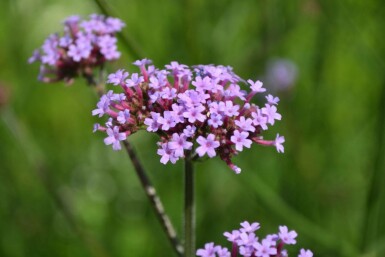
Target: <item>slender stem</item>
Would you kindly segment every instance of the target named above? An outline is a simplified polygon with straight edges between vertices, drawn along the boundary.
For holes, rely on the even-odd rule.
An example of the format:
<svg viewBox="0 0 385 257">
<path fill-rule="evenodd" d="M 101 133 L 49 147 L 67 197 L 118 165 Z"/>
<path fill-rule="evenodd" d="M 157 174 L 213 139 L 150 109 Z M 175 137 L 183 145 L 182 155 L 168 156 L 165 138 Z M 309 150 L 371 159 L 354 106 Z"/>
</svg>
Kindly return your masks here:
<svg viewBox="0 0 385 257">
<path fill-rule="evenodd" d="M 195 216 L 194 193 L 194 174 L 193 163 L 191 157 L 191 152 L 187 150 L 186 154 L 185 163 L 184 169 L 185 167 L 185 198 L 184 215 L 185 222 L 184 224 L 185 228 L 184 232 L 185 234 L 185 257 L 191 257 L 195 256 Z"/>
<path fill-rule="evenodd" d="M 166 214 L 162 203 L 157 195 L 156 191 L 139 160 L 134 150 L 130 144 L 126 139 L 123 143 L 126 150 L 133 164 L 138 177 L 147 196 L 156 214 L 158 219 L 162 225 L 163 228 L 167 236 L 175 251 L 178 256 L 183 256 L 183 247 L 180 242 L 178 238 L 174 228 L 167 214 Z"/>
<path fill-rule="evenodd" d="M 155 188 L 152 183 L 139 159 L 134 149 L 128 140 L 124 140 L 123 143 L 125 149 L 134 167 L 136 173 L 147 196 L 161 225 L 171 244 L 177 256 L 182 257 L 184 250 L 182 245 L 171 222 L 171 221 L 166 213 L 163 205 L 161 201 L 156 192 Z M 105 85 L 103 81 L 102 75 L 104 72 L 102 68 L 100 71 L 99 81 L 97 82 L 93 79 L 86 79 L 89 81 L 89 85 L 93 86 L 99 97 L 105 93 Z"/>
</svg>

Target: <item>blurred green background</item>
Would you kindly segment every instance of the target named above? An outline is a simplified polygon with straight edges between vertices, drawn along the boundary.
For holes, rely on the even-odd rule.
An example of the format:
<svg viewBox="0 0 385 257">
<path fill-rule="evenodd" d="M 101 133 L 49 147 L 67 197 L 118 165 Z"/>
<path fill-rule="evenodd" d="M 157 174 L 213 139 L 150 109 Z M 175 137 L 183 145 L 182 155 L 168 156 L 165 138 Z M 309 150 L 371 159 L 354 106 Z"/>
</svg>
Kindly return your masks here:
<svg viewBox="0 0 385 257">
<path fill-rule="evenodd" d="M 221 233 L 237 228 L 242 220 L 259 221 L 262 225 L 260 236 L 276 232 L 279 226 L 284 224 L 298 232 L 298 246 L 291 247 L 291 256 L 296 256 L 299 247 L 311 248 L 317 257 L 385 256 L 385 46 L 384 42 L 385 10 L 383 1 L 346 0 L 342 1 L 296 0 L 183 0 L 112 0 L 107 2 L 114 14 L 126 22 L 124 34 L 133 40 L 141 56 L 152 59 L 159 67 L 174 60 L 190 65 L 213 63 L 233 66 L 236 73 L 244 78 L 263 79 L 268 90 L 281 98 L 279 109 L 284 118 L 264 135 L 273 139 L 278 132 L 286 137 L 285 154 L 277 154 L 275 149 L 255 146 L 239 155 L 235 161 L 244 171 L 236 176 L 218 157 L 197 165 L 197 248 L 210 241 L 229 246 Z M 86 16 L 101 11 L 92 0 L 0 0 L 0 248 L 0 257 L 70 257 L 173 256 L 173 252 L 155 217 L 125 152 L 115 152 L 103 144 L 103 134 L 92 134 L 92 125 L 99 120 L 90 114 L 97 101 L 96 95 L 79 78 L 71 87 L 63 84 L 43 84 L 37 81 L 38 65 L 27 65 L 27 59 L 50 33 L 62 30 L 61 23 L 65 17 L 75 14 Z M 151 177 L 179 234 L 182 230 L 182 162 L 172 165 L 161 165 L 156 154 L 156 137 L 143 132 L 132 135 L 132 141 Z M 296 72 L 296 79 L 285 86 L 271 76 L 273 64 L 282 59 Z M 121 43 L 122 58 L 107 68 L 111 71 L 121 68 L 133 70 L 133 53 Z"/>
</svg>

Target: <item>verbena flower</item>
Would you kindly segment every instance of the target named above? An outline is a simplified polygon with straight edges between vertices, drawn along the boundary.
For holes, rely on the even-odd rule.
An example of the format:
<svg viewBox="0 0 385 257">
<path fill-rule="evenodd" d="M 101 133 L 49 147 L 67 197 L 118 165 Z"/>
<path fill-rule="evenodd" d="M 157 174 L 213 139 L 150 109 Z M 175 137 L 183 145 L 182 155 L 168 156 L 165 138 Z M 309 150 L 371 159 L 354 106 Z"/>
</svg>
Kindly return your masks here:
<svg viewBox="0 0 385 257">
<path fill-rule="evenodd" d="M 29 63 L 40 62 L 40 70 L 39 79 L 45 82 L 54 82 L 62 80 L 70 84 L 74 78 L 78 76 L 83 76 L 88 79 L 92 79 L 93 69 L 97 67 L 101 67 L 106 62 L 115 60 L 120 57 L 120 53 L 117 49 L 115 34 L 120 31 L 125 25 L 120 19 L 94 14 L 87 20 L 83 20 L 78 16 L 70 16 L 63 22 L 64 28 L 64 32 L 60 34 L 53 34 L 48 37 L 40 48 L 34 51 L 33 55 L 29 58 Z"/>
<path fill-rule="evenodd" d="M 114 150 L 121 149 L 116 145 L 125 138 L 117 134 L 116 130 L 128 136 L 140 130 L 156 133 L 160 138 L 158 144 L 159 148 L 157 152 L 161 157 L 161 163 L 175 162 L 186 155 L 186 151 L 191 151 L 194 160 L 199 158 L 219 156 L 232 169 L 237 173 L 242 170 L 232 163 L 232 157 L 255 143 L 260 145 L 275 146 L 278 152 L 284 152 L 284 137 L 277 135 L 275 140 L 264 140 L 260 134 L 270 126 L 274 125 L 276 120 L 281 120 L 281 116 L 276 109 L 280 98 L 270 95 L 266 96 L 267 102 L 261 107 L 251 101 L 254 95 L 262 93 L 266 91 L 261 81 L 243 80 L 234 73 L 231 67 L 208 65 L 200 65 L 191 67 L 177 62 L 172 62 L 163 69 L 158 69 L 152 65 L 150 60 L 144 59 L 133 62 L 140 69 L 140 73 L 129 74 L 126 70 L 119 70 L 115 73 L 109 75 L 107 82 L 115 86 L 119 86 L 122 93 L 115 93 L 111 90 L 101 98 L 92 114 L 100 117 L 104 115 L 110 117 L 104 126 L 97 126 L 96 129 L 108 133 L 108 138 L 107 142 L 113 145 Z"/>
<path fill-rule="evenodd" d="M 286 226 L 279 226 L 279 233 L 275 234 L 270 234 L 263 238 L 259 238 L 256 234 L 260 227 L 259 223 L 256 222 L 251 224 L 246 221 L 241 223 L 242 227 L 237 230 L 234 230 L 230 233 L 225 231 L 224 236 L 232 243 L 231 250 L 213 243 L 207 243 L 204 248 L 197 250 L 196 255 L 202 257 L 234 257 L 238 256 L 251 257 L 263 257 L 282 256 L 280 257 L 288 256 L 286 246 L 287 245 L 296 243 L 295 238 L 297 237 L 297 233 L 293 230 L 289 232 Z M 309 250 L 301 249 L 297 257 L 313 257 L 313 253 Z"/>
</svg>

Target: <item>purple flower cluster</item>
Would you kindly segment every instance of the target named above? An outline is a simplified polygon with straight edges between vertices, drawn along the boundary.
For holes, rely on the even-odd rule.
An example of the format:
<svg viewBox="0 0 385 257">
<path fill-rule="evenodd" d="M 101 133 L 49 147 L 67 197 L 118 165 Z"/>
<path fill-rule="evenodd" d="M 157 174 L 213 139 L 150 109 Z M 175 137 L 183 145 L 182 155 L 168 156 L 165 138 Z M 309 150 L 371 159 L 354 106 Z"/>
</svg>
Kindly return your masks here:
<svg viewBox="0 0 385 257">
<path fill-rule="evenodd" d="M 29 63 L 37 62 L 41 62 L 39 79 L 45 82 L 54 82 L 63 80 L 69 84 L 74 77 L 81 75 L 87 78 L 91 77 L 93 68 L 102 66 L 104 62 L 115 60 L 120 57 L 120 53 L 117 49 L 115 33 L 120 31 L 125 25 L 120 19 L 94 14 L 87 20 L 81 20 L 79 16 L 70 16 L 64 22 L 64 31 L 63 35 L 55 34 L 51 34 L 40 48 L 34 51 L 33 55 L 29 58 Z"/>
<path fill-rule="evenodd" d="M 198 249 L 196 253 L 197 256 L 206 257 L 234 257 L 238 256 L 251 257 L 287 257 L 288 255 L 287 250 L 283 248 L 287 245 L 292 245 L 296 244 L 297 233 L 293 230 L 289 231 L 286 226 L 279 226 L 279 232 L 276 234 L 270 234 L 265 237 L 260 239 L 256 236 L 255 232 L 260 228 L 260 224 L 258 222 L 252 223 L 245 221 L 240 224 L 241 228 L 237 230 L 233 230 L 232 232 L 225 232 L 224 236 L 232 243 L 232 247 L 231 251 L 224 247 L 214 245 L 214 243 L 206 243 L 204 249 Z M 298 257 L 313 257 L 313 253 L 309 250 L 301 249 Z"/>
<path fill-rule="evenodd" d="M 111 90 L 101 98 L 92 114 L 100 117 L 104 115 L 110 116 L 104 127 L 96 123 L 94 130 L 107 131 L 108 136 L 105 140 L 105 144 L 112 144 L 114 150 L 121 150 L 120 141 L 139 130 L 144 129 L 160 136 L 158 153 L 161 157 L 160 162 L 164 164 L 169 162 L 174 163 L 181 158 L 185 157 L 187 150 L 193 154 L 193 159 L 206 156 L 212 158 L 218 155 L 231 169 L 238 173 L 242 170 L 233 164 L 232 157 L 240 152 L 245 148 L 250 148 L 253 142 L 262 145 L 275 146 L 278 152 L 284 152 L 284 137 L 277 135 L 275 140 L 264 140 L 260 135 L 270 125 L 274 125 L 276 120 L 281 120 L 281 115 L 277 112 L 278 98 L 271 95 L 266 96 L 267 103 L 261 107 L 251 102 L 252 97 L 257 94 L 265 92 L 262 82 L 249 80 L 245 82 L 234 73 L 231 67 L 208 65 L 199 65 L 192 68 L 174 61 L 160 70 L 151 64 L 151 60 L 143 59 L 133 63 L 140 68 L 140 73 L 134 73 L 130 75 L 127 71 L 121 70 L 109 75 L 107 82 L 122 88 L 122 93 L 115 93 Z M 242 90 L 240 85 L 246 85 L 250 90 Z"/>
</svg>

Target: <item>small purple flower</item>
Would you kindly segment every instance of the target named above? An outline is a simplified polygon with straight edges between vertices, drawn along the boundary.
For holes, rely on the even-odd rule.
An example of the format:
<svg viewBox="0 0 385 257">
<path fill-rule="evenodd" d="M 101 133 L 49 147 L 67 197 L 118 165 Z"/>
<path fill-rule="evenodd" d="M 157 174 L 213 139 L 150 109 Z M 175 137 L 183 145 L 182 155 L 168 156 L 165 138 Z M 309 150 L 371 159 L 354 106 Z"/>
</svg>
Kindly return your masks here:
<svg viewBox="0 0 385 257">
<path fill-rule="evenodd" d="M 262 239 L 262 243 L 256 242 L 253 245 L 256 251 L 255 254 L 256 257 L 270 257 L 271 255 L 275 255 L 277 254 L 277 250 L 274 243 L 268 240 L 264 239 L 263 241 Z"/>
<path fill-rule="evenodd" d="M 168 147 L 172 150 L 174 150 L 175 156 L 178 157 L 184 157 L 184 150 L 191 150 L 193 144 L 190 142 L 188 142 L 186 137 L 182 134 L 183 135 L 178 135 L 177 133 L 173 133 L 171 141 L 168 143 Z"/>
<path fill-rule="evenodd" d="M 127 110 L 121 111 L 119 112 L 117 117 L 117 121 L 121 124 L 126 124 L 124 123 L 128 122 L 129 118 L 130 118 L 130 114 L 129 110 L 125 109 Z"/>
<path fill-rule="evenodd" d="M 243 149 L 243 147 L 250 148 L 252 141 L 249 139 L 246 138 L 250 135 L 249 134 L 248 132 L 241 132 L 237 130 L 235 130 L 233 136 L 231 136 L 231 140 L 235 145 L 236 150 L 238 151 L 242 151 Z"/>
<path fill-rule="evenodd" d="M 250 87 L 252 91 L 258 93 L 262 93 L 266 91 L 266 90 L 267 89 L 263 88 L 263 84 L 262 82 L 258 80 L 255 82 L 253 82 L 253 81 L 249 79 L 247 82 L 251 85 Z"/>
<path fill-rule="evenodd" d="M 237 244 L 240 246 L 244 245 L 245 246 L 251 246 L 256 242 L 258 241 L 258 237 L 256 237 L 254 233 L 250 233 L 242 232 L 243 233 L 240 233 L 238 241 L 237 239 Z"/>
<path fill-rule="evenodd" d="M 196 153 L 201 157 L 205 155 L 207 152 L 207 155 L 211 158 L 213 158 L 216 154 L 215 148 L 218 148 L 220 144 L 218 141 L 215 141 L 215 135 L 213 134 L 209 134 L 206 139 L 202 136 L 200 136 L 197 138 L 197 142 L 201 145 L 196 149 Z"/>
<path fill-rule="evenodd" d="M 199 105 L 199 106 L 189 108 L 188 110 L 183 113 L 183 116 L 188 119 L 188 120 L 190 123 L 194 123 L 197 120 L 201 122 L 202 122 L 206 119 L 206 115 L 203 115 L 202 113 L 205 109 L 203 105 Z"/>
<path fill-rule="evenodd" d="M 266 115 L 269 124 L 274 125 L 276 119 L 277 120 L 281 120 L 281 116 L 278 112 L 277 114 L 277 110 L 276 106 L 267 104 L 262 109 L 262 114 Z"/>
<path fill-rule="evenodd" d="M 246 118 L 242 116 L 239 120 L 235 120 L 235 123 L 241 130 L 246 131 L 254 132 L 256 127 L 252 126 L 253 122 L 253 120 L 249 118 L 245 119 Z"/>
<path fill-rule="evenodd" d="M 160 161 L 162 164 L 166 164 L 169 161 L 174 164 L 178 159 L 174 154 L 174 152 L 173 150 L 169 148 L 168 143 L 163 143 L 162 145 L 161 143 L 161 148 L 157 150 L 157 154 L 161 156 L 162 156 Z"/>
<path fill-rule="evenodd" d="M 219 257 L 230 257 L 231 255 L 231 254 L 227 248 L 218 246 L 217 250 L 216 251 L 216 252 L 218 256 Z"/>
<path fill-rule="evenodd" d="M 126 80 L 125 82 L 126 82 L 127 87 L 133 87 L 138 85 L 144 81 L 143 76 L 139 76 L 138 73 L 133 73 L 132 75 L 131 73 L 131 78 Z"/>
<path fill-rule="evenodd" d="M 303 249 L 301 249 L 299 254 L 298 257 L 313 257 L 313 255 L 312 251 Z"/>
<path fill-rule="evenodd" d="M 231 117 L 239 115 L 238 109 L 239 111 L 239 105 L 234 105 L 232 101 L 226 101 L 224 104 L 224 111 L 226 116 Z M 220 104 L 221 106 L 221 103 Z"/>
<path fill-rule="evenodd" d="M 144 124 L 148 126 L 147 129 L 147 131 L 152 132 L 156 132 L 162 125 L 159 120 L 161 117 L 161 115 L 159 113 L 151 112 L 151 118 L 146 118 L 144 122 Z"/>
<path fill-rule="evenodd" d="M 112 17 L 108 17 L 105 22 L 106 22 L 108 33 L 113 33 L 121 31 L 122 29 L 125 25 L 120 19 Z"/>
<path fill-rule="evenodd" d="M 103 95 L 100 100 L 97 104 L 97 106 L 98 108 L 92 111 L 92 115 L 95 116 L 95 115 L 99 115 L 99 117 L 101 117 L 107 112 L 110 110 L 110 99 L 105 95 Z"/>
<path fill-rule="evenodd" d="M 183 134 L 187 137 L 190 138 L 194 136 L 196 131 L 196 127 L 194 126 L 189 125 L 183 130 Z"/>
<path fill-rule="evenodd" d="M 284 146 L 282 145 L 285 141 L 285 140 L 284 136 L 279 136 L 279 135 L 278 133 L 274 142 L 275 147 L 276 145 L 277 152 L 282 153 L 284 153 Z"/>
<path fill-rule="evenodd" d="M 93 127 L 93 133 L 94 133 L 99 130 L 100 126 L 100 124 L 99 123 L 95 123 Z"/>
<path fill-rule="evenodd" d="M 171 128 L 175 127 L 176 124 L 174 114 L 172 111 L 166 111 L 163 114 L 163 118 L 161 115 L 158 120 L 158 121 L 161 125 L 162 123 L 162 130 L 166 131 L 170 129 Z"/>
<path fill-rule="evenodd" d="M 278 102 L 281 100 L 277 97 L 275 97 L 270 94 L 266 96 L 267 102 L 268 100 L 268 104 L 273 105 L 278 105 Z"/>
<path fill-rule="evenodd" d="M 207 122 L 208 122 L 208 125 L 213 126 L 211 127 L 217 128 L 222 125 L 223 125 L 222 116 L 219 114 L 214 113 L 210 115 L 210 117 Z"/>
<path fill-rule="evenodd" d="M 226 231 L 223 235 L 228 238 L 226 239 L 231 242 L 235 242 L 240 239 L 240 232 L 237 230 L 233 230 L 231 233 L 227 232 Z"/>
<path fill-rule="evenodd" d="M 263 130 L 267 130 L 268 129 L 267 122 L 267 118 L 262 114 L 260 109 L 256 109 L 258 110 L 256 112 L 252 112 L 253 122 L 254 125 L 256 126 L 260 126 Z"/>
<path fill-rule="evenodd" d="M 87 59 L 91 53 L 92 47 L 90 42 L 85 40 L 80 40 L 78 39 L 76 43 L 77 44 L 71 44 L 69 47 L 68 56 L 72 57 L 72 58 L 75 62 L 79 62 L 83 59 Z"/>
<path fill-rule="evenodd" d="M 245 232 L 250 233 L 254 232 L 260 228 L 260 224 L 257 222 L 255 222 L 251 224 L 247 221 L 245 221 L 239 224 L 243 227 L 239 230 L 242 232 Z"/>
<path fill-rule="evenodd" d="M 135 61 L 133 64 L 139 67 L 151 64 L 152 62 L 151 60 L 144 58 L 145 59 Z"/>
<path fill-rule="evenodd" d="M 124 79 L 128 77 L 129 73 L 122 69 L 121 69 L 116 72 L 109 75 L 108 78 L 107 83 L 110 83 L 116 86 L 117 85 L 119 85 L 123 83 Z"/>
<path fill-rule="evenodd" d="M 120 141 L 124 140 L 126 139 L 126 135 L 125 133 L 121 133 L 119 132 L 119 128 L 118 126 L 114 126 L 113 129 L 109 128 L 107 129 L 107 133 L 108 137 L 104 139 L 104 143 L 107 145 L 113 144 L 113 150 L 120 150 L 121 148 Z"/>
<path fill-rule="evenodd" d="M 279 230 L 280 232 L 278 234 L 279 238 L 286 244 L 296 244 L 296 242 L 295 238 L 297 237 L 297 233 L 293 230 L 289 232 L 287 226 L 279 226 Z"/>
<path fill-rule="evenodd" d="M 215 243 L 206 243 L 204 249 L 198 249 L 196 253 L 197 256 L 206 257 L 216 257 L 215 254 L 218 248 L 218 247 L 213 244 Z"/>
</svg>

